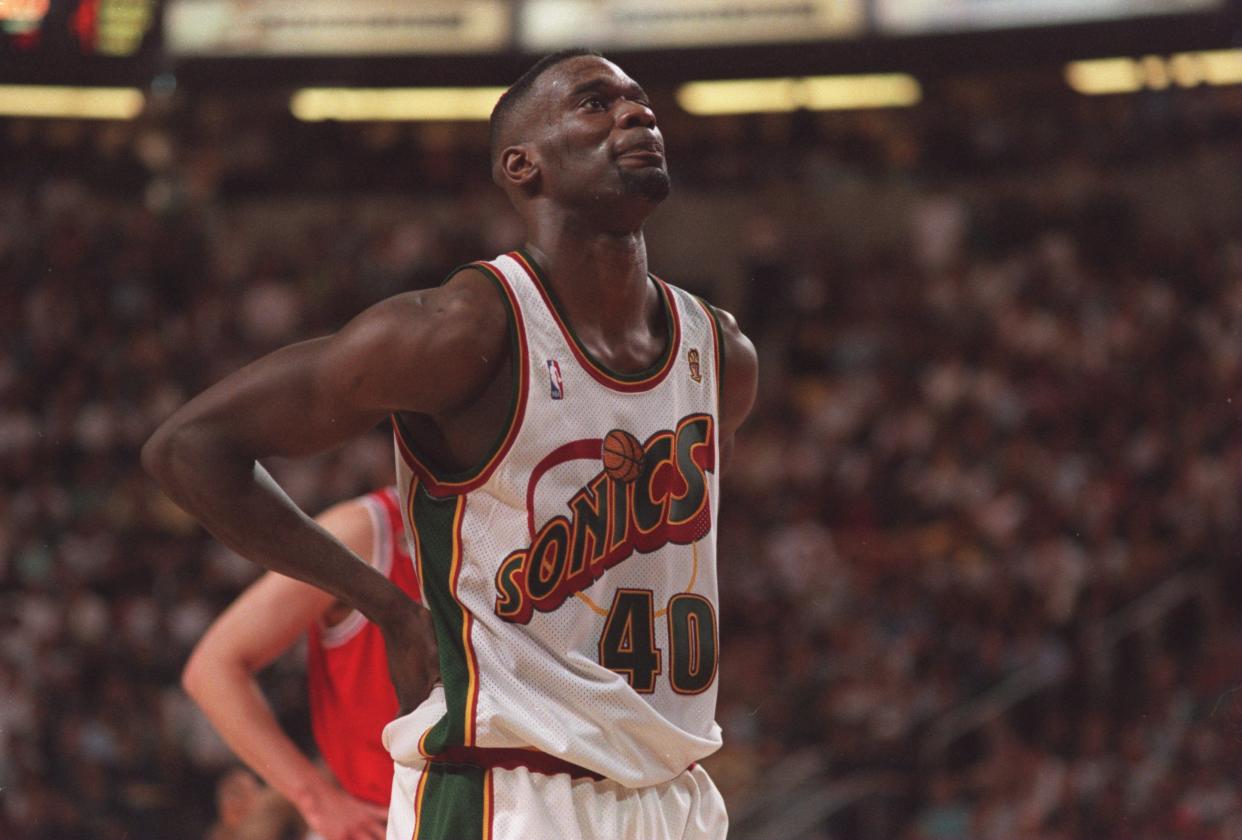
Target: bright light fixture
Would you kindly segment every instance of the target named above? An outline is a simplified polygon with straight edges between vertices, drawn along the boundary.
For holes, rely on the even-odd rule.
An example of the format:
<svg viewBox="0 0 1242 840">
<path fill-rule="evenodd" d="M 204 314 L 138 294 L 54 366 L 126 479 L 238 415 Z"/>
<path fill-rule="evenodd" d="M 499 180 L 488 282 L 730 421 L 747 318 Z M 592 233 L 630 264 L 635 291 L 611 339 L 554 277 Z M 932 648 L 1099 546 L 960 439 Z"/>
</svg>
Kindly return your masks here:
<svg viewBox="0 0 1242 840">
<path fill-rule="evenodd" d="M 1168 63 L 1169 74 L 1177 85 L 1188 88 L 1196 86 L 1204 81 L 1204 68 L 1202 60 L 1198 54 L 1190 53 L 1180 53 L 1172 56 Z"/>
<path fill-rule="evenodd" d="M 1242 50 L 1222 50 L 1201 52 L 1197 54 L 1202 64 L 1205 80 L 1212 85 L 1225 85 L 1242 84 Z"/>
<path fill-rule="evenodd" d="M 1172 83 L 1184 88 L 1190 88 L 1202 84 L 1221 86 L 1242 84 L 1242 49 L 1177 53 L 1167 57 L 1151 55 L 1138 59 L 1120 57 L 1070 62 L 1065 69 L 1066 79 L 1071 88 L 1080 93 L 1090 95 L 1132 93 L 1144 89 L 1163 90 Z"/>
<path fill-rule="evenodd" d="M 145 100 L 142 92 L 136 88 L 47 86 L 37 85 L 0 85 L 0 115 L 29 117 L 130 120 L 142 111 Z"/>
<path fill-rule="evenodd" d="M 1068 84 L 1077 92 L 1088 95 L 1096 95 L 1135 92 L 1143 88 L 1143 76 L 1138 62 L 1129 58 L 1109 58 L 1072 62 L 1066 66 L 1065 74 Z"/>
<path fill-rule="evenodd" d="M 489 119 L 492 109 L 505 89 L 501 87 L 480 87 L 476 88 L 308 88 L 297 91 L 290 100 L 290 110 L 297 119 L 305 121 L 476 121 Z"/>
<path fill-rule="evenodd" d="M 811 110 L 847 110 L 865 108 L 908 107 L 919 103 L 922 95 L 921 87 L 915 77 L 905 74 L 872 74 L 867 75 L 810 77 L 803 80 L 806 107 Z"/>
<path fill-rule="evenodd" d="M 906 107 L 919 103 L 922 93 L 918 80 L 906 74 L 871 74 L 861 75 L 707 81 L 690 82 L 679 88 L 675 96 L 682 108 L 692 114 L 704 116 L 732 114 L 788 112 L 803 109 L 820 111 L 899 107 Z"/>
<path fill-rule="evenodd" d="M 1161 56 L 1149 55 L 1140 60 L 1139 65 L 1142 72 L 1144 81 L 1147 87 L 1154 90 L 1162 90 L 1168 88 L 1170 84 L 1170 77 L 1168 68 L 1165 61 Z"/>
</svg>

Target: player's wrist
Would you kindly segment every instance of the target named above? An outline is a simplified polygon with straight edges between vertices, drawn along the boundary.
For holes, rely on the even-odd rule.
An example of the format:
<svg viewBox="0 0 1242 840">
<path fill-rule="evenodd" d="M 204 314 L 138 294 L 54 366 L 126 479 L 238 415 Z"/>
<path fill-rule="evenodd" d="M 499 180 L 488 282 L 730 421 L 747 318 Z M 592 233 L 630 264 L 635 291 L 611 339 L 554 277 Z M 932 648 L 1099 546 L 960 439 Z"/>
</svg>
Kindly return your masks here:
<svg viewBox="0 0 1242 840">
<path fill-rule="evenodd" d="M 298 781 L 286 795 L 290 801 L 304 817 L 317 814 L 321 811 L 324 801 L 330 794 L 331 783 L 318 773 L 313 773 L 305 778 Z"/>
<path fill-rule="evenodd" d="M 417 604 L 398 587 L 386 581 L 389 585 L 382 590 L 370 605 L 358 609 L 381 630 L 386 639 L 398 639 L 405 638 L 405 634 L 417 628 L 416 619 Z"/>
</svg>

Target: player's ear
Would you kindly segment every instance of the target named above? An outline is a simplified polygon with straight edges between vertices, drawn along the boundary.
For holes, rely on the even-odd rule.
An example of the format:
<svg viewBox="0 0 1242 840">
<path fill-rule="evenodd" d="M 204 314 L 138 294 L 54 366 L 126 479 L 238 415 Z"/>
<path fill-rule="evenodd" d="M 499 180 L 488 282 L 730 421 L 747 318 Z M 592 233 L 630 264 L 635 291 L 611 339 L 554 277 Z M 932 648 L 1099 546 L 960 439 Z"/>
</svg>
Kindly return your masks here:
<svg viewBox="0 0 1242 840">
<path fill-rule="evenodd" d="M 539 176 L 539 165 L 526 146 L 522 145 L 516 145 L 505 148 L 501 153 L 499 158 L 498 169 L 502 183 L 523 189 L 528 189 L 536 183 Z"/>
</svg>

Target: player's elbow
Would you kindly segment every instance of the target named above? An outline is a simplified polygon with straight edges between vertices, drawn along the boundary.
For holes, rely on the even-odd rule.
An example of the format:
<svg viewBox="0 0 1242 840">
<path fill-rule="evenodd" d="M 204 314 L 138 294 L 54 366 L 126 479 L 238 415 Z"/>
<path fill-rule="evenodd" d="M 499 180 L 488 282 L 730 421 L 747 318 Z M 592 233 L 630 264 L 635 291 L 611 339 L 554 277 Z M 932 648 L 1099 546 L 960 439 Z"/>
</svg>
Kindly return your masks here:
<svg viewBox="0 0 1242 840">
<path fill-rule="evenodd" d="M 200 702 L 205 686 L 210 682 L 209 669 L 200 651 L 196 648 L 192 654 L 181 672 L 180 683 L 182 688 L 187 695 L 196 702 Z"/>
<path fill-rule="evenodd" d="M 210 715 L 232 702 L 246 687 L 258 669 L 259 664 L 252 661 L 245 652 L 236 648 L 231 640 L 217 632 L 209 631 L 191 653 L 182 670 L 180 677 L 181 688 L 198 707 Z"/>
<path fill-rule="evenodd" d="M 161 425 L 146 441 L 141 450 L 140 457 L 143 468 L 155 481 L 162 485 L 168 485 L 174 472 L 173 465 L 176 460 L 175 451 L 178 445 L 178 427 L 170 420 Z"/>
<path fill-rule="evenodd" d="M 143 468 L 170 496 L 177 500 L 182 494 L 177 489 L 183 484 L 181 477 L 199 474 L 209 462 L 212 450 L 209 439 L 204 436 L 199 425 L 174 415 L 157 428 L 141 449 L 140 457 Z"/>
</svg>

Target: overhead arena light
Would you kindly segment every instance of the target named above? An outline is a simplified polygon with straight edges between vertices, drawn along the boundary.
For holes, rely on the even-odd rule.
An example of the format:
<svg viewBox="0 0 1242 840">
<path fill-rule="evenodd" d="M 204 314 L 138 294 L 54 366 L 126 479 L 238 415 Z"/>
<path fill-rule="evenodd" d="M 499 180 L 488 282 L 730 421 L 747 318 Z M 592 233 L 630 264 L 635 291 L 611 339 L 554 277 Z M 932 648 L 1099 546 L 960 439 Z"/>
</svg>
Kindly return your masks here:
<svg viewBox="0 0 1242 840">
<path fill-rule="evenodd" d="M 915 77 L 905 74 L 874 74 L 870 75 L 809 77 L 802 80 L 806 107 L 811 110 L 841 110 L 913 106 L 921 100 L 922 94 L 921 87 Z"/>
<path fill-rule="evenodd" d="M 801 109 L 814 110 L 848 110 L 913 106 L 921 100 L 922 92 L 917 80 L 908 74 L 871 74 L 863 75 L 709 81 L 690 82 L 679 88 L 675 96 L 682 108 L 692 114 L 704 116 L 732 114 L 789 112 Z"/>
<path fill-rule="evenodd" d="M 135 88 L 44 86 L 39 85 L 0 85 L 0 115 L 28 117 L 128 120 L 134 118 L 142 111 L 145 101 L 142 91 Z"/>
<path fill-rule="evenodd" d="M 1221 50 L 1196 53 L 1203 67 L 1204 79 L 1208 84 L 1221 86 L 1238 84 L 1242 84 L 1242 50 Z"/>
<path fill-rule="evenodd" d="M 1065 69 L 1065 77 L 1071 88 L 1080 93 L 1088 95 L 1131 93 L 1144 89 L 1161 90 L 1174 85 L 1188 89 L 1203 84 L 1215 86 L 1242 84 L 1242 50 L 1211 51 L 1179 53 L 1168 57 L 1150 55 L 1137 59 L 1121 57 L 1070 62 Z"/>
<path fill-rule="evenodd" d="M 1065 74 L 1068 84 L 1077 92 L 1088 95 L 1112 94 L 1134 92 L 1143 88 L 1143 78 L 1138 62 L 1129 58 L 1110 58 L 1072 62 L 1066 66 Z"/>
<path fill-rule="evenodd" d="M 290 110 L 297 119 L 305 121 L 476 121 L 489 119 L 492 109 L 506 88 L 500 87 L 446 88 L 308 88 L 297 91 L 290 100 Z"/>
</svg>

